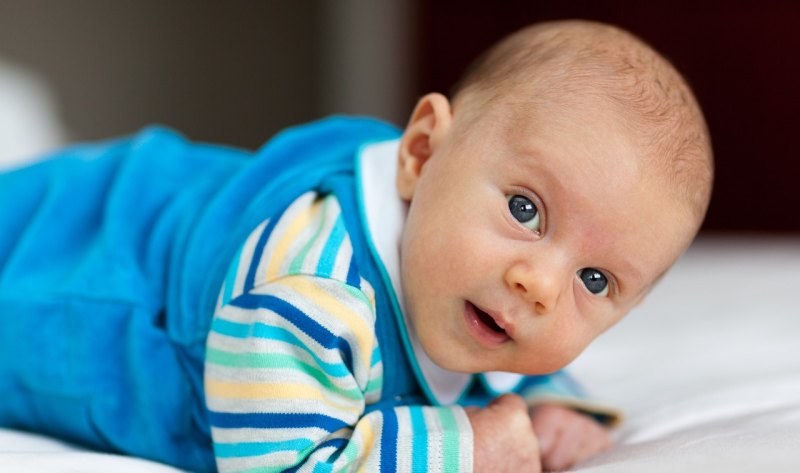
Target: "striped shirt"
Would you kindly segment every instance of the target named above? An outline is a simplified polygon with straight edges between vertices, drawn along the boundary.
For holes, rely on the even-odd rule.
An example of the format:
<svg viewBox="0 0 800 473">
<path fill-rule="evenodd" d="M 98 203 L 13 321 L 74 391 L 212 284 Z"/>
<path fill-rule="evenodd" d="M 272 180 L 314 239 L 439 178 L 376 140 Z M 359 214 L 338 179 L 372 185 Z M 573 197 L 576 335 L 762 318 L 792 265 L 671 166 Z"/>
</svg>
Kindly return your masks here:
<svg viewBox="0 0 800 473">
<path fill-rule="evenodd" d="M 294 202 L 284 213 L 260 224 L 247 239 L 231 265 L 220 294 L 207 345 L 205 380 L 206 399 L 218 468 L 223 472 L 270 471 L 471 471 L 472 458 L 472 431 L 462 407 L 403 406 L 371 410 L 367 407 L 381 399 L 384 371 L 380 347 L 374 330 L 376 309 L 372 284 L 361 277 L 353 259 L 353 251 L 336 197 L 309 192 Z"/>
</svg>

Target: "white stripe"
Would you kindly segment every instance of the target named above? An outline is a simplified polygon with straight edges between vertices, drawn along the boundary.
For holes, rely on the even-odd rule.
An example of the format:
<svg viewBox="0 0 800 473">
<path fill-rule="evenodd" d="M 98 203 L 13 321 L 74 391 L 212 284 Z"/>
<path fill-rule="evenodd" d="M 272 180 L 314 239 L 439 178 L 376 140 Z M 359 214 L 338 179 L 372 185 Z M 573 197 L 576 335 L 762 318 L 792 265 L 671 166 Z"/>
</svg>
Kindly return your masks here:
<svg viewBox="0 0 800 473">
<path fill-rule="evenodd" d="M 256 286 L 265 282 L 266 272 L 268 266 L 275 253 L 276 247 L 281 241 L 288 228 L 300 214 L 309 212 L 317 196 L 317 192 L 308 192 L 296 199 L 286 210 L 281 216 L 274 228 L 265 246 L 261 259 L 258 264 L 257 269 Z M 291 245 L 286 255 L 292 255 L 297 253 L 297 247 L 302 248 L 302 244 L 305 240 L 298 238 Z M 290 262 L 292 258 L 288 258 L 283 262 L 284 266 L 280 268 L 279 274 L 285 274 L 287 260 Z M 304 232 L 309 230 L 306 226 L 298 237 L 302 236 Z"/>
<path fill-rule="evenodd" d="M 315 439 L 319 442 L 325 437 L 330 434 L 323 429 L 311 427 L 303 428 L 264 429 L 252 428 L 226 428 L 212 427 L 212 434 L 215 442 L 222 443 L 257 442 L 276 442 L 300 438 Z"/>
<path fill-rule="evenodd" d="M 410 473 L 413 465 L 413 457 L 412 428 L 411 430 L 412 423 L 409 408 L 395 408 L 398 424 L 398 438 L 396 447 L 397 459 L 397 473 Z"/>
<path fill-rule="evenodd" d="M 334 267 L 331 273 L 331 278 L 346 282 L 353 254 L 353 250 L 351 241 L 348 234 L 343 240 L 340 246 L 334 263 Z"/>
<path fill-rule="evenodd" d="M 319 227 L 322 226 L 320 233 L 313 242 L 313 244 L 306 255 L 300 270 L 302 274 L 316 274 L 317 268 L 322 254 L 327 242 L 330 237 L 333 226 L 341 212 L 341 210 L 335 197 L 331 195 L 325 198 L 321 204 L 325 212 L 320 212 L 316 217 L 309 222 L 309 228 L 313 230 L 312 234 L 309 237 L 313 236 L 313 232 L 316 232 Z"/>
</svg>

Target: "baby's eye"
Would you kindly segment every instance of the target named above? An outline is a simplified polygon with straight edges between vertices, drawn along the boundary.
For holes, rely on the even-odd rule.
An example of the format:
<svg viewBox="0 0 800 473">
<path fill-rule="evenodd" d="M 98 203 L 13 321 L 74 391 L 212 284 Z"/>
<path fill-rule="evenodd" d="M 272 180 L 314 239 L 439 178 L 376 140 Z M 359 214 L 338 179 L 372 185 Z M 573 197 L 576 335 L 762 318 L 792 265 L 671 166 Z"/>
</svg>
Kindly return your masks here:
<svg viewBox="0 0 800 473">
<path fill-rule="evenodd" d="M 590 292 L 601 297 L 607 296 L 609 291 L 609 285 L 606 276 L 599 270 L 592 268 L 584 268 L 577 273 L 583 283 Z"/>
<path fill-rule="evenodd" d="M 507 195 L 509 209 L 513 217 L 527 228 L 535 232 L 539 232 L 540 228 L 540 216 L 538 210 L 533 202 L 529 198 L 519 195 Z"/>
</svg>

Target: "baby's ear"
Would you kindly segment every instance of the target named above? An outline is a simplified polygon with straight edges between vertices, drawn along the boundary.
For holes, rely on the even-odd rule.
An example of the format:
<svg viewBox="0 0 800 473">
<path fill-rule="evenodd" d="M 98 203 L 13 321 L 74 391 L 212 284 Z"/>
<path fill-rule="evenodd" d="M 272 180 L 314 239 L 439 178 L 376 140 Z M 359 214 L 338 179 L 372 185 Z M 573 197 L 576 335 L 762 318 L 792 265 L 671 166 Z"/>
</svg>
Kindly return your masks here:
<svg viewBox="0 0 800 473">
<path fill-rule="evenodd" d="M 421 98 L 418 102 L 404 131 L 400 145 L 396 185 L 401 198 L 410 201 L 424 165 L 433 154 L 435 150 L 449 129 L 452 117 L 450 103 L 444 95 L 437 93 L 430 93 Z"/>
</svg>

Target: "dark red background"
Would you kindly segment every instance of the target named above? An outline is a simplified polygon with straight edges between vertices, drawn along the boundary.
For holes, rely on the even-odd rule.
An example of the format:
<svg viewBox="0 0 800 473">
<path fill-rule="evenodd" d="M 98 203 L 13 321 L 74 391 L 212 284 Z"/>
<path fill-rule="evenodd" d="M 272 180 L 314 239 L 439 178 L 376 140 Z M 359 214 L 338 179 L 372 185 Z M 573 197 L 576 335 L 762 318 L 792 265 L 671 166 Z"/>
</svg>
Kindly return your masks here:
<svg viewBox="0 0 800 473">
<path fill-rule="evenodd" d="M 711 131 L 716 159 L 716 183 L 704 231 L 800 232 L 800 162 L 797 151 L 800 146 L 797 115 L 800 104 L 800 1 L 722 2 L 569 1 L 551 1 L 428 1 L 419 3 L 419 93 L 434 90 L 447 91 L 471 59 L 505 34 L 535 21 L 563 18 L 593 19 L 617 24 L 640 36 L 668 57 L 689 80 L 704 110 Z"/>
</svg>

